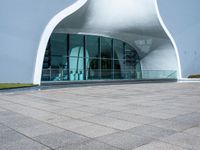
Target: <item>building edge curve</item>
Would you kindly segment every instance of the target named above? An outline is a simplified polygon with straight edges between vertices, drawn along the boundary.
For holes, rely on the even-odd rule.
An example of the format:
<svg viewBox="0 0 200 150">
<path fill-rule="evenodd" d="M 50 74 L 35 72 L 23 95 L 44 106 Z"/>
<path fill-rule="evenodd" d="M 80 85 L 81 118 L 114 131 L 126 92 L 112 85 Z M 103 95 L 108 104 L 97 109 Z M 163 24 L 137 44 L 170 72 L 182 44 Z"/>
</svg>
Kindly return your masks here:
<svg viewBox="0 0 200 150">
<path fill-rule="evenodd" d="M 33 84 L 37 84 L 40 85 L 41 83 L 42 66 L 45 52 L 48 41 L 54 29 L 59 23 L 60 22 L 65 18 L 75 12 L 83 6 L 89 0 L 79 0 L 70 6 L 64 9 L 58 13 L 49 21 L 44 30 L 41 36 L 39 44 L 37 51 L 36 59 L 35 63 L 33 79 Z"/>
<path fill-rule="evenodd" d="M 158 4 L 158 0 L 154 0 L 154 3 L 158 19 L 163 29 L 172 43 L 173 46 L 175 50 L 177 60 L 178 70 L 177 78 L 180 79 L 182 79 L 182 73 L 180 59 L 178 48 L 174 39 L 167 27 L 164 22 L 160 13 L 159 7 Z"/>
</svg>

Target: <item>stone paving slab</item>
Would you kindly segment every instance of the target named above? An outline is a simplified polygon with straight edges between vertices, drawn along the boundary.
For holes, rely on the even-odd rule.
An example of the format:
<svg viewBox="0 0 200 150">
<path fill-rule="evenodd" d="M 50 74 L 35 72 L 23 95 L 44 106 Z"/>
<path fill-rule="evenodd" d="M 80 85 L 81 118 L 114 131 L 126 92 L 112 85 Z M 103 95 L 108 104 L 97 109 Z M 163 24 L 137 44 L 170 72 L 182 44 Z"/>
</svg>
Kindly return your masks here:
<svg viewBox="0 0 200 150">
<path fill-rule="evenodd" d="M 138 147 L 149 143 L 153 141 L 154 141 L 154 139 L 149 137 L 141 136 L 139 136 L 123 132 L 120 132 L 116 133 L 108 135 L 98 138 L 96 139 L 100 141 L 108 144 L 122 149 L 127 150 L 133 149 Z"/>
<path fill-rule="evenodd" d="M 139 147 L 133 150 L 188 150 L 186 149 L 181 147 L 166 143 L 162 142 L 152 142 L 152 143 L 144 145 L 144 146 Z"/>
<path fill-rule="evenodd" d="M 121 130 L 125 130 L 133 128 L 140 125 L 140 124 L 135 123 L 126 121 L 125 120 L 121 120 L 114 118 L 107 117 L 99 115 L 94 116 L 85 118 L 83 118 L 81 119 L 89 122 L 94 123 L 105 126 L 107 126 L 107 127 L 116 129 Z"/>
<path fill-rule="evenodd" d="M 195 150 L 199 150 L 200 148 L 200 138 L 199 136 L 195 136 L 182 133 L 179 133 L 172 135 L 168 137 L 161 139 L 163 141 L 176 145 L 186 148 Z"/>
<path fill-rule="evenodd" d="M 172 135 L 176 133 L 176 131 L 162 128 L 152 126 L 148 125 L 141 125 L 143 126 L 139 126 L 126 131 L 126 132 L 131 133 L 136 135 L 145 136 L 146 136 L 158 139 Z"/>
<path fill-rule="evenodd" d="M 58 149 L 59 150 L 120 150 L 120 149 L 107 144 L 103 143 L 93 140 L 89 140 L 89 141 L 78 144 L 73 144 L 64 146 Z"/>
<path fill-rule="evenodd" d="M 39 143 L 29 139 L 22 139 L 24 140 L 17 141 L 12 143 L 6 144 L 2 146 L 1 147 L 2 150 L 51 150 L 50 148 L 43 145 Z"/>
<path fill-rule="evenodd" d="M 73 132 L 65 131 L 64 132 L 52 133 L 44 135 L 39 136 L 34 138 L 34 140 L 35 140 L 54 149 L 61 147 L 67 144 L 77 144 L 82 142 L 88 140 L 88 138 L 74 133 Z"/>
<path fill-rule="evenodd" d="M 200 126 L 195 126 L 197 127 L 190 128 L 184 131 L 184 133 L 190 134 L 191 135 L 200 136 Z"/>
<path fill-rule="evenodd" d="M 96 124 L 92 125 L 91 125 L 78 128 L 72 129 L 71 130 L 79 134 L 92 138 L 99 137 L 113 133 L 117 132 L 117 130 L 110 128 L 99 125 L 94 125 Z"/>
<path fill-rule="evenodd" d="M 193 83 L 165 83 L 110 85 L 75 87 L 60 88 L 52 89 L 19 91 L 6 92 L 0 93 L 0 149 L 5 150 L 89 150 L 200 150 L 200 83 Z"/>
</svg>

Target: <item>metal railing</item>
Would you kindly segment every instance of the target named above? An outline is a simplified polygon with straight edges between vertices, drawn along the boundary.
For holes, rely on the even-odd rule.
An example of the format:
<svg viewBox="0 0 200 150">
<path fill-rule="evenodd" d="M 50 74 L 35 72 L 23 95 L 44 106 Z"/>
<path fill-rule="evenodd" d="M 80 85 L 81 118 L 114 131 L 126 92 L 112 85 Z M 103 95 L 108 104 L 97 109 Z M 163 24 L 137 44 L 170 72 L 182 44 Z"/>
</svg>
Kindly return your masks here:
<svg viewBox="0 0 200 150">
<path fill-rule="evenodd" d="M 177 71 L 173 70 L 145 70 L 139 71 L 132 69 L 125 69 L 127 70 L 120 69 L 122 70 L 116 69 L 89 69 L 83 70 L 85 69 L 69 69 L 71 70 L 65 69 L 43 69 L 42 74 L 42 81 L 63 81 L 86 80 L 104 80 L 109 79 L 113 80 L 124 79 L 136 79 L 134 80 L 141 79 L 176 79 L 177 77 Z"/>
<path fill-rule="evenodd" d="M 177 71 L 173 70 L 142 70 L 142 79 L 177 79 Z"/>
</svg>

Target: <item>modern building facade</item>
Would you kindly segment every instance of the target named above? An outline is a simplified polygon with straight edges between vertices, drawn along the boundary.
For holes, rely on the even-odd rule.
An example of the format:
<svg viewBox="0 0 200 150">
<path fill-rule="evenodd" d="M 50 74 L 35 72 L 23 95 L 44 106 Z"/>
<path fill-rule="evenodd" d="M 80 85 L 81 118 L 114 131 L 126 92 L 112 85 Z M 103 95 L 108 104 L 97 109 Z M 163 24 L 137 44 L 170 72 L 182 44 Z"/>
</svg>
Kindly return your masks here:
<svg viewBox="0 0 200 150">
<path fill-rule="evenodd" d="M 42 74 L 42 81 L 68 81 L 99 80 L 107 80 L 130 79 L 140 79 L 142 75 L 140 61 L 139 56 L 134 48 L 126 43 L 121 41 L 105 37 L 87 35 L 77 34 L 53 33 L 51 36 L 46 49 L 43 65 Z"/>
<path fill-rule="evenodd" d="M 54 81 L 77 81 L 94 80 L 124 80 L 131 79 L 135 80 L 144 79 L 179 79 L 184 78 L 191 74 L 196 74 L 200 72 L 200 64 L 199 60 L 200 52 L 198 44 L 198 39 L 200 39 L 199 29 L 200 23 L 200 15 L 196 12 L 200 9 L 199 0 L 192 0 L 189 2 L 178 0 L 174 1 L 170 0 L 91 0 L 54 0 L 32 1 L 22 0 L 15 2 L 8 0 L 4 0 L 0 2 L 0 14 L 1 18 L 0 31 L 0 67 L 1 71 L 0 76 L 0 82 L 5 83 L 28 83 L 39 84 L 43 81 L 47 82 Z M 186 5 L 189 9 L 184 9 Z"/>
</svg>

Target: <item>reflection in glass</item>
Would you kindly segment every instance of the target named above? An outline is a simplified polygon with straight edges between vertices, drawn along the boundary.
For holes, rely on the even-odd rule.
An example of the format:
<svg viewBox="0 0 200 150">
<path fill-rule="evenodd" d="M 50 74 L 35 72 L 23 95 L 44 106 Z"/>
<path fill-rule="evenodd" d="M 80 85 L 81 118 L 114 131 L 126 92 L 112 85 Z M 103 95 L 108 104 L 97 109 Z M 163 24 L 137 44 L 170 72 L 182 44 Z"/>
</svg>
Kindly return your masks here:
<svg viewBox="0 0 200 150">
<path fill-rule="evenodd" d="M 101 37 L 101 58 L 107 58 L 112 59 L 112 39 L 107 38 L 103 37 Z"/>
<path fill-rule="evenodd" d="M 123 73 L 125 70 L 124 69 L 124 65 L 123 64 L 124 60 L 114 60 L 114 78 L 117 79 L 123 79 Z"/>
<path fill-rule="evenodd" d="M 67 35 L 65 34 L 52 34 L 52 35 L 47 46 L 47 48 L 45 54 L 43 65 L 43 69 L 47 69 L 46 70 L 43 75 L 42 78 L 43 81 L 53 81 L 66 80 L 67 73 L 66 70 L 66 66 L 67 60 L 66 62 L 67 51 L 66 53 L 67 45 Z M 50 69 L 51 71 L 51 72 L 49 71 Z"/>
<path fill-rule="evenodd" d="M 99 38 L 95 36 L 86 36 L 86 50 L 88 53 L 88 57 L 99 58 Z"/>
<path fill-rule="evenodd" d="M 96 79 L 100 79 L 100 70 L 99 63 L 99 59 L 94 58 L 90 58 L 87 65 L 87 69 L 88 79 L 92 80 Z"/>
<path fill-rule="evenodd" d="M 110 59 L 106 59 L 102 58 L 101 61 L 101 78 L 104 79 L 112 79 L 112 70 L 113 72 L 112 67 L 112 60 Z"/>
<path fill-rule="evenodd" d="M 114 40 L 114 45 L 113 43 L 114 49 L 114 59 L 124 59 L 124 49 L 123 42 L 118 40 Z"/>
<path fill-rule="evenodd" d="M 70 68 L 70 79 L 71 81 L 76 80 L 84 80 L 84 39 L 82 35 L 73 35 L 75 34 L 68 36 L 70 37 L 69 42 L 70 55 L 69 59 L 70 65 L 69 64 Z"/>
<path fill-rule="evenodd" d="M 129 45 L 119 40 L 115 40 L 110 38 L 95 36 L 68 34 L 63 34 L 56 33 L 52 34 L 47 46 L 44 60 L 43 67 L 42 81 L 61 81 L 68 80 L 72 81 L 81 80 L 100 80 L 134 79 L 138 79 L 142 77 L 139 57 L 135 49 Z"/>
</svg>

